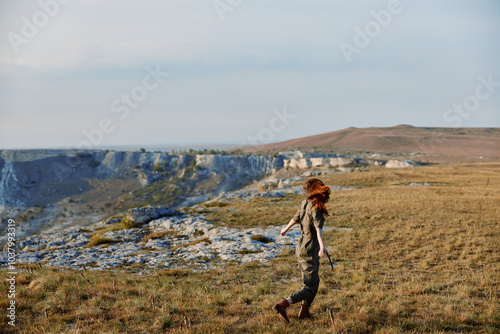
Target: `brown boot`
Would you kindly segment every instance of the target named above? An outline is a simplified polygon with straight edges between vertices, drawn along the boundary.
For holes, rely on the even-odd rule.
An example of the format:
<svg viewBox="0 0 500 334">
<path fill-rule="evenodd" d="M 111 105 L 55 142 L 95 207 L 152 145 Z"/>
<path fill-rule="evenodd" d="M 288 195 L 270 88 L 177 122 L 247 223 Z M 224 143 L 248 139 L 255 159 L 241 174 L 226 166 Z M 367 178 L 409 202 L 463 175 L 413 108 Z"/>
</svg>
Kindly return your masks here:
<svg viewBox="0 0 500 334">
<path fill-rule="evenodd" d="M 289 305 L 289 302 L 285 299 L 283 298 L 281 301 L 274 305 L 272 309 L 278 313 L 282 316 L 282 320 L 287 324 L 289 323 L 289 320 L 287 316 L 286 309 Z"/>
<path fill-rule="evenodd" d="M 309 306 L 302 304 L 298 315 L 298 319 L 311 318 L 312 318 L 311 314 L 309 312 Z"/>
</svg>

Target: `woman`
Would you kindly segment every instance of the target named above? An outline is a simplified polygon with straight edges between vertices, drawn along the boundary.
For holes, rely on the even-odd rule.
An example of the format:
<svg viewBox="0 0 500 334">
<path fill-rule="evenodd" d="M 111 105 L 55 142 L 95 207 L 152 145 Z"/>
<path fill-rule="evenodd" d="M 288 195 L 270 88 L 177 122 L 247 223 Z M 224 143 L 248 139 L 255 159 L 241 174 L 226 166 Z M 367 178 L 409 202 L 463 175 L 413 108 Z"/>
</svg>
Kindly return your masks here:
<svg viewBox="0 0 500 334">
<path fill-rule="evenodd" d="M 289 322 L 286 311 L 286 309 L 289 305 L 302 301 L 301 307 L 298 317 L 299 319 L 310 318 L 309 308 L 315 297 L 319 286 L 319 277 L 318 273 L 319 265 L 319 258 L 327 256 L 323 240 L 323 232 L 324 216 L 330 216 L 324 204 L 329 200 L 330 192 L 330 187 L 324 185 L 323 181 L 313 178 L 306 181 L 303 186 L 306 193 L 306 199 L 301 204 L 298 210 L 286 227 L 281 230 L 281 235 L 284 236 L 289 229 L 296 224 L 300 224 L 302 233 L 300 238 L 296 247 L 296 254 L 303 280 L 303 284 L 301 288 L 293 293 L 287 298 L 282 300 L 273 306 L 273 310 L 280 314 L 285 322 Z"/>
</svg>

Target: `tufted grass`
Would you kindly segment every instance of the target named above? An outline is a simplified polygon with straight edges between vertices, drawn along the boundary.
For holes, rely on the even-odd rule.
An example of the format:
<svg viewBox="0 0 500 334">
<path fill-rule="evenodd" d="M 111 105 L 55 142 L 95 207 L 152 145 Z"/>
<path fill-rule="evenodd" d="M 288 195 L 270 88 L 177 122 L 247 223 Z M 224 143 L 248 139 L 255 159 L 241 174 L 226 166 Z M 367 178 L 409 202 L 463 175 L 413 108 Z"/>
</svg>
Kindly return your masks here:
<svg viewBox="0 0 500 334">
<path fill-rule="evenodd" d="M 326 175 L 322 178 L 329 185 L 363 186 L 359 189 L 334 193 L 328 207 L 331 213 L 325 224 L 337 227 L 352 227 L 352 231 L 329 231 L 324 235 L 332 260 L 338 264 L 333 272 L 324 259 L 320 268 L 320 288 L 311 311 L 316 318 L 299 322 L 296 318 L 299 305 L 289 307 L 290 324 L 286 328 L 271 310 L 273 304 L 300 287 L 293 251 L 288 250 L 267 265 L 253 262 L 243 265 L 229 262 L 224 269 L 199 272 L 178 269 L 159 271 L 149 276 L 142 276 L 128 272 L 96 271 L 83 272 L 34 266 L 31 271 L 19 271 L 16 284 L 17 328 L 10 328 L 5 316 L 0 317 L 0 333 L 309 333 L 442 333 L 455 332 L 494 333 L 500 331 L 500 315 L 498 294 L 500 271 L 500 228 L 500 164 L 481 163 L 422 167 L 402 170 L 375 169 L 369 172 Z M 251 201 L 237 200 L 206 216 L 219 218 L 218 224 L 223 224 L 224 214 L 228 218 L 225 224 L 235 226 L 261 226 L 262 222 L 275 221 L 275 225 L 284 225 L 295 212 L 301 197 L 297 195 L 281 199 L 259 198 Z M 424 182 L 436 184 L 430 187 L 390 187 Z M 0 294 L 6 297 L 8 286 L 4 279 L 0 286 Z M 8 298 L 0 298 L 0 308 L 6 310 Z M 334 325 L 330 320 L 327 309 L 333 311 Z M 236 218 L 229 215 L 235 212 L 240 215 Z"/>
<path fill-rule="evenodd" d="M 93 235 L 90 239 L 88 243 L 83 247 L 85 247 L 89 248 L 92 247 L 105 244 L 109 244 L 118 242 L 119 241 L 110 238 L 106 238 L 99 235 Z"/>
<path fill-rule="evenodd" d="M 183 235 L 179 235 L 177 231 L 172 231 L 168 230 L 170 231 L 153 232 L 147 235 L 140 241 L 145 242 L 146 242 L 151 239 L 156 239 L 161 238 L 166 235 L 169 235 L 175 238 L 183 237 Z"/>
<path fill-rule="evenodd" d="M 272 240 L 262 235 L 253 235 L 251 238 L 251 240 L 257 241 L 265 244 L 273 242 Z"/>
</svg>

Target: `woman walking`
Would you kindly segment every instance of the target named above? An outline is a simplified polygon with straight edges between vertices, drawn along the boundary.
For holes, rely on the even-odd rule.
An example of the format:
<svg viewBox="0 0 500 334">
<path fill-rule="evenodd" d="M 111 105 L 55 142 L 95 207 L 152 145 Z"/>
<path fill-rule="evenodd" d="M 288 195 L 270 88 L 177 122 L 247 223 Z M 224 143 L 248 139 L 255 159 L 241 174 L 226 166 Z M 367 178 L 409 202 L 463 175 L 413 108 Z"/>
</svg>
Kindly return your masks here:
<svg viewBox="0 0 500 334">
<path fill-rule="evenodd" d="M 300 224 L 301 228 L 301 236 L 296 247 L 296 255 L 301 272 L 303 281 L 302 287 L 273 306 L 273 310 L 280 314 L 285 322 L 289 322 L 286 309 L 289 305 L 302 301 L 301 307 L 298 317 L 299 319 L 310 318 L 309 308 L 315 298 L 319 285 L 319 258 L 327 256 L 323 240 L 323 232 L 324 216 L 330 216 L 324 204 L 329 200 L 330 192 L 330 187 L 324 185 L 322 181 L 315 178 L 311 178 L 304 183 L 303 187 L 306 193 L 306 198 L 301 204 L 297 212 L 290 221 L 286 227 L 281 230 L 281 235 L 284 236 L 289 229 L 296 224 Z"/>
</svg>

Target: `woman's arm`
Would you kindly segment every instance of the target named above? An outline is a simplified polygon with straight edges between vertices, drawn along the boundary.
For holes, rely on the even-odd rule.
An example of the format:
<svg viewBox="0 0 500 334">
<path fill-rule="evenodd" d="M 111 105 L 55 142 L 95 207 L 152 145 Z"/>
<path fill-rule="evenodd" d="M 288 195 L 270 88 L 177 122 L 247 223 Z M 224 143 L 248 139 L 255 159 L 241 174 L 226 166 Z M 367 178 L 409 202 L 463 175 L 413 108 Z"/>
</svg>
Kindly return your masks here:
<svg viewBox="0 0 500 334">
<path fill-rule="evenodd" d="M 326 256 L 326 251 L 324 246 L 323 237 L 323 229 L 316 227 L 316 233 L 318 240 L 320 248 L 318 255 L 318 256 L 323 258 L 324 257 Z"/>
<path fill-rule="evenodd" d="M 298 223 L 298 222 L 293 219 L 288 223 L 288 225 L 281 230 L 281 235 L 284 236 L 289 229 L 293 226 Z"/>
</svg>

